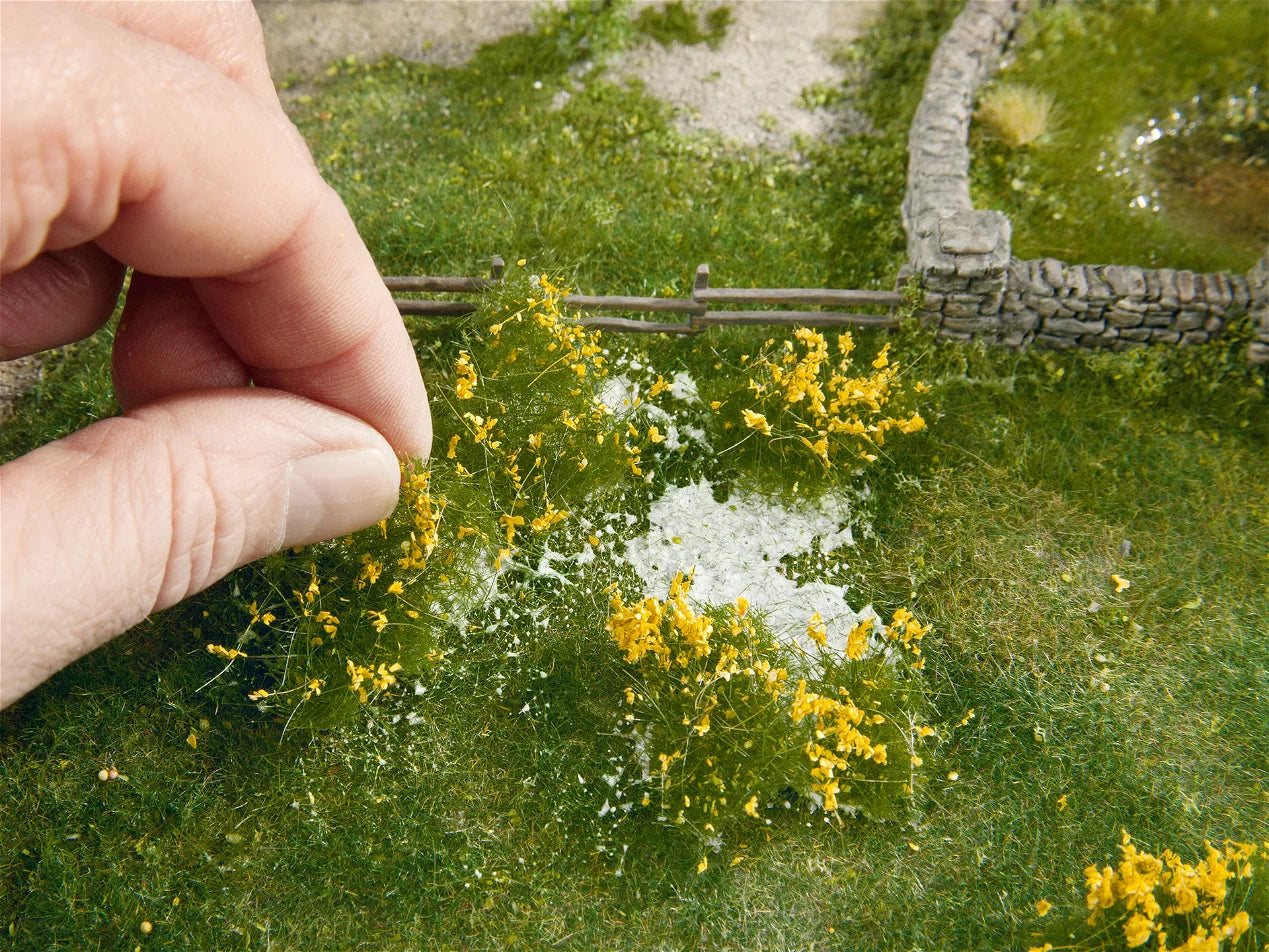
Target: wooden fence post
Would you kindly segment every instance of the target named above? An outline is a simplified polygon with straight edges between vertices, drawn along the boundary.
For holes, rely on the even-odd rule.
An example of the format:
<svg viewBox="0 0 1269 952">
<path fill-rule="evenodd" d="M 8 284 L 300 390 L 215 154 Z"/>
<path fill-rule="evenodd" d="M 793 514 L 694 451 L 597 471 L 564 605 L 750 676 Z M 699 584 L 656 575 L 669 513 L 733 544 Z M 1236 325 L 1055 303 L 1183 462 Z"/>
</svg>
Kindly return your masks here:
<svg viewBox="0 0 1269 952">
<path fill-rule="evenodd" d="M 692 333 L 701 329 L 697 319 L 708 310 L 708 304 L 700 300 L 699 295 L 708 289 L 710 268 L 708 263 L 703 263 L 698 266 L 695 275 L 693 289 L 691 296 L 694 302 L 701 306 L 700 314 L 694 313 L 689 316 L 689 325 Z"/>
</svg>

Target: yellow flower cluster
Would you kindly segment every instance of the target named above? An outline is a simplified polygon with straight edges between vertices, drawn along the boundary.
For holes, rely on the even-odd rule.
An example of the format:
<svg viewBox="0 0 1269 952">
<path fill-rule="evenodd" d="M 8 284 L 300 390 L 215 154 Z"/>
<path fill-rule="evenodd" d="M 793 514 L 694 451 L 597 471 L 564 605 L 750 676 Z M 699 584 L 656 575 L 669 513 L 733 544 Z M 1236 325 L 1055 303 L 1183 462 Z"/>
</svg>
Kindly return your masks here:
<svg viewBox="0 0 1269 952">
<path fill-rule="evenodd" d="M 568 288 L 553 283 L 546 275 L 537 277 L 537 285 L 540 295 L 529 298 L 526 302 L 526 307 L 536 325 L 548 331 L 552 339 L 546 346 L 546 350 L 557 357 L 579 378 L 586 378 L 589 368 L 602 370 L 606 362 L 599 340 L 599 334 L 565 318 L 560 309 L 560 300 L 569 293 Z M 507 320 L 491 326 L 490 331 L 496 341 L 507 323 L 523 321 L 525 313 L 522 309 Z M 507 364 L 515 362 L 517 355 L 503 359 Z"/>
<path fill-rule="evenodd" d="M 460 351 L 456 364 L 456 397 L 460 400 L 472 399 L 477 385 L 477 375 L 469 354 L 465 351 Z"/>
<path fill-rule="evenodd" d="M 429 492 L 430 471 L 416 471 L 402 463 L 402 497 L 414 527 L 409 536 L 409 540 L 401 543 L 402 556 L 397 565 L 404 571 L 424 569 L 430 556 L 438 543 L 441 520 L 447 504 L 444 497 L 434 496 Z"/>
<path fill-rule="evenodd" d="M 930 629 L 930 625 L 922 625 L 907 609 L 899 608 L 893 614 L 891 623 L 885 627 L 885 636 L 892 641 L 902 641 L 903 646 L 916 660 L 911 663 L 911 667 L 916 670 L 923 670 L 925 663 L 920 644 L 925 635 Z"/>
<path fill-rule="evenodd" d="M 649 596 L 629 603 L 614 588 L 607 629 L 633 681 L 626 686 L 617 732 L 632 742 L 634 763 L 644 760 L 645 782 L 632 784 L 631 800 L 649 807 L 658 794 L 662 821 L 690 829 L 706 840 L 719 840 L 723 824 L 767 821 L 766 811 L 782 789 L 815 796 L 827 815 L 836 815 L 846 794 L 857 804 L 856 788 L 870 783 L 869 793 L 877 796 L 879 780 L 898 796 L 911 791 L 912 771 L 921 761 L 892 765 L 878 731 L 887 732 L 887 740 L 911 746 L 934 731 L 906 732 L 874 705 L 899 703 L 881 683 L 888 674 L 861 680 L 862 691 L 875 693 L 862 702 L 836 682 L 811 685 L 803 677 L 790 692 L 786 653 L 756 622 L 745 599 L 705 615 L 689 602 L 691 579 L 680 574 L 674 577 L 667 599 Z M 823 619 L 814 615 L 806 627 L 811 638 L 826 638 Z M 924 634 L 914 617 L 901 615 L 894 636 L 901 639 L 906 625 Z M 897 705 L 892 711 L 912 716 Z"/>
<path fill-rule="evenodd" d="M 1154 938 L 1156 950 L 1178 952 L 1219 952 L 1223 949 L 1233 949 L 1253 925 L 1247 909 L 1236 910 L 1236 894 L 1245 897 L 1250 890 L 1258 848 L 1255 844 L 1225 841 L 1222 850 L 1206 843 L 1206 857 L 1193 866 L 1166 848 L 1160 858 L 1138 849 L 1125 830 L 1120 846 L 1121 859 L 1117 866 L 1088 866 L 1084 871 L 1087 907 L 1091 912 L 1088 925 L 1095 925 L 1103 915 L 1120 917 L 1126 948 L 1139 948 Z M 1179 933 L 1183 940 L 1180 945 L 1168 945 L 1171 938 Z M 1269 855 L 1269 842 L 1264 843 L 1262 855 Z M 1240 883 L 1246 888 L 1234 889 Z"/>
<path fill-rule="evenodd" d="M 478 569 L 492 557 L 497 571 L 522 549 L 545 544 L 551 532 L 568 523 L 577 504 L 598 486 L 615 490 L 626 473 L 642 474 L 639 455 L 664 438 L 654 426 L 620 433 L 612 411 L 596 399 L 595 384 L 607 371 L 601 336 L 561 314 L 560 301 L 566 290 L 547 278 L 535 278 L 528 294 L 506 287 L 492 294 L 493 307 L 506 309 L 496 325 L 474 335 L 453 362 L 454 397 L 438 406 L 438 424 L 447 428 L 442 462 L 429 470 L 414 462 L 402 463 L 401 503 L 393 514 L 370 529 L 304 551 L 275 555 L 253 569 L 260 584 L 242 600 L 251 620 L 237 640 L 207 650 L 224 661 L 248 665 L 257 679 L 248 697 L 273 707 L 320 699 L 296 724 L 352 708 L 344 691 L 321 690 L 326 682 L 343 684 L 363 703 L 392 686 L 399 670 L 426 667 L 444 655 L 437 642 L 453 625 L 449 607 L 465 604 L 474 592 Z M 270 644 L 266 650 L 254 650 L 253 638 Z"/>
<path fill-rule="evenodd" d="M 873 745 L 869 737 L 858 730 L 860 723 L 884 723 L 884 716 L 877 714 L 870 717 L 853 703 L 845 690 L 841 689 L 842 700 L 823 696 L 806 690 L 806 680 L 799 680 L 789 713 L 794 724 L 798 724 L 808 716 L 813 716 L 815 725 L 814 738 L 805 745 L 805 752 L 812 764 L 810 773 L 815 782 L 810 787 L 823 795 L 825 811 L 837 810 L 837 793 L 841 790 L 839 774 L 851 768 L 847 758 L 853 755 L 883 766 L 887 761 L 887 744 Z M 828 741 L 833 745 L 827 748 L 820 740 Z"/>
<path fill-rule="evenodd" d="M 364 686 L 365 682 L 369 681 L 373 689 L 381 691 L 386 689 L 396 682 L 395 674 L 403 668 L 399 662 L 388 665 L 380 663 L 376 669 L 356 664 L 351 658 L 347 662 L 347 671 L 351 680 L 348 690 L 359 694 L 359 702 L 364 704 L 368 700 L 369 690 Z"/>
<path fill-rule="evenodd" d="M 692 656 L 700 658 L 710 653 L 709 641 L 713 626 L 709 618 L 697 614 L 686 601 L 691 582 L 678 573 L 671 584 L 670 597 L 664 603 L 653 597 L 648 597 L 637 603 L 626 606 L 619 591 L 613 594 L 610 601 L 612 611 L 607 628 L 627 662 L 636 663 L 649 653 L 656 655 L 660 668 L 669 669 L 673 663 L 686 668 Z M 678 643 L 685 649 L 671 660 L 673 643 Z M 670 630 L 663 635 L 663 625 L 668 618 Z"/>
<path fill-rule="evenodd" d="M 909 435 L 923 429 L 926 423 L 917 411 L 905 416 L 886 416 L 883 411 L 898 392 L 899 365 L 890 358 L 887 343 L 872 363 L 872 371 L 862 375 L 851 375 L 851 356 L 856 346 L 850 333 L 838 335 L 834 356 L 823 334 L 811 328 L 798 328 L 793 337 L 773 352 L 774 340 L 767 340 L 763 354 L 751 362 L 754 373 L 747 388 L 760 406 L 741 410 L 741 419 L 745 427 L 810 451 L 828 471 L 844 449 L 850 449 L 852 457 L 870 461 L 876 459 L 875 449 L 883 446 L 890 430 Z"/>
</svg>

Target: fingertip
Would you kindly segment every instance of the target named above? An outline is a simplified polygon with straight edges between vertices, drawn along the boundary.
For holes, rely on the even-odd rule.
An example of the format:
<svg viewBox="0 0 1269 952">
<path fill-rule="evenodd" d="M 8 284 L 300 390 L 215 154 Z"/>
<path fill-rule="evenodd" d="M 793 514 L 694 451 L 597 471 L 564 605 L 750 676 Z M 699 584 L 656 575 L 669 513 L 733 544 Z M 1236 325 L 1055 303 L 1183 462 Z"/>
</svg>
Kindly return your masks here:
<svg viewBox="0 0 1269 952">
<path fill-rule="evenodd" d="M 302 545 L 350 533 L 387 517 L 396 506 L 399 492 L 399 468 L 396 457 L 386 443 L 379 447 L 329 451 L 296 459 L 287 468 L 287 502 L 282 547 Z"/>
<path fill-rule="evenodd" d="M 0 359 L 11 359 L 83 339 L 97 331 L 110 317 L 117 303 L 125 272 L 124 266 L 93 244 L 44 252 L 19 269 L 4 276 L 0 291 Z"/>
<path fill-rule="evenodd" d="M 397 502 L 400 468 L 392 448 L 378 431 L 351 415 L 293 395 L 255 388 L 194 393 L 158 400 L 122 417 L 102 421 L 4 466 L 0 510 L 0 622 L 1 705 L 9 703 L 58 670 L 144 618 L 212 584 L 233 569 L 284 547 L 344 535 L 384 518 Z"/>
</svg>

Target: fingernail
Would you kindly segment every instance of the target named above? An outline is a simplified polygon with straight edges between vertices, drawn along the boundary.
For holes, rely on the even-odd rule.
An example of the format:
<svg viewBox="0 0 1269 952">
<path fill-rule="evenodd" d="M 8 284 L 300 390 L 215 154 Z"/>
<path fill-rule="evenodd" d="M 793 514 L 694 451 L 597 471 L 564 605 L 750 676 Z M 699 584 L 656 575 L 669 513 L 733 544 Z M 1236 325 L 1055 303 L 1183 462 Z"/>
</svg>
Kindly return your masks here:
<svg viewBox="0 0 1269 952">
<path fill-rule="evenodd" d="M 319 453 L 293 461 L 288 470 L 288 501 L 282 547 L 306 544 L 331 538 L 358 530 L 386 517 L 396 505 L 399 489 L 399 466 L 394 456 L 381 450 L 365 449 Z"/>
</svg>

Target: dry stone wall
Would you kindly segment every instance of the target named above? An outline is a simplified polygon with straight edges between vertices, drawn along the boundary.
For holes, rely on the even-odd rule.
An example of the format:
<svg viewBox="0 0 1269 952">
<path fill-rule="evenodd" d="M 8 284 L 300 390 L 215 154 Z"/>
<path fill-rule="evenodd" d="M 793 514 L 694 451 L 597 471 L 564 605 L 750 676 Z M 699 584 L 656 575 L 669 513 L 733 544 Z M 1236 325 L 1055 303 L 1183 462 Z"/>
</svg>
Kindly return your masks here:
<svg viewBox="0 0 1269 952">
<path fill-rule="evenodd" d="M 1269 252 L 1247 275 L 1109 265 L 1072 265 L 1053 259 L 1029 261 L 1012 257 L 1010 223 L 1003 213 L 974 209 L 969 196 L 969 129 L 977 87 L 990 76 L 1031 0 L 970 0 L 936 50 L 909 136 L 908 185 L 901 213 L 908 236 L 909 273 L 917 275 L 926 291 L 921 320 L 936 327 L 943 338 L 976 339 L 1015 346 L 1140 348 L 1154 343 L 1186 344 L 1202 342 L 1221 332 L 1231 317 L 1250 312 L 1258 335 L 1246 355 L 1251 362 L 1269 362 Z"/>
</svg>

